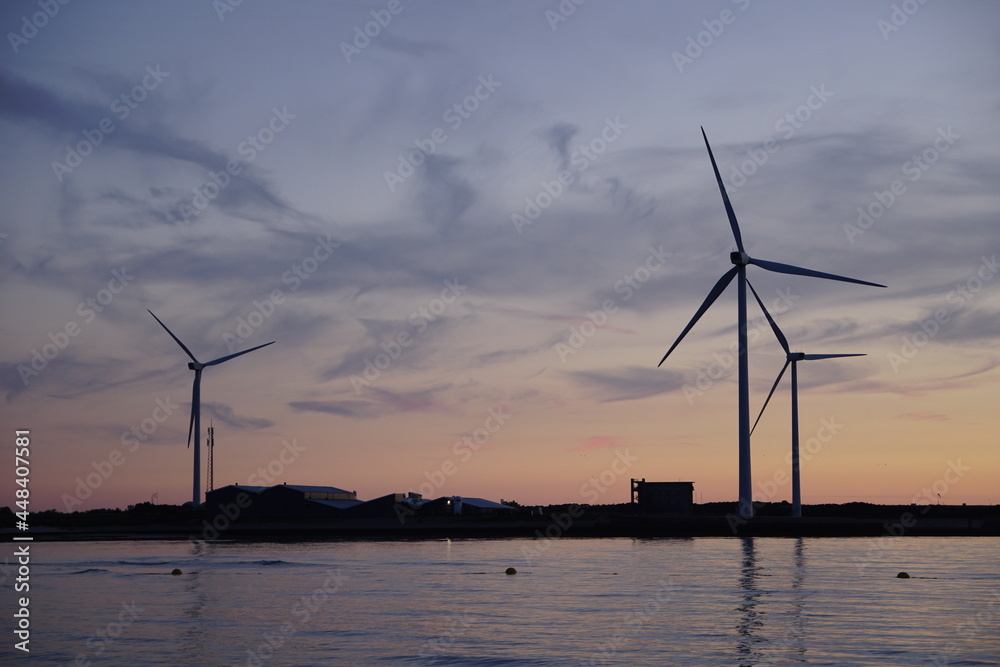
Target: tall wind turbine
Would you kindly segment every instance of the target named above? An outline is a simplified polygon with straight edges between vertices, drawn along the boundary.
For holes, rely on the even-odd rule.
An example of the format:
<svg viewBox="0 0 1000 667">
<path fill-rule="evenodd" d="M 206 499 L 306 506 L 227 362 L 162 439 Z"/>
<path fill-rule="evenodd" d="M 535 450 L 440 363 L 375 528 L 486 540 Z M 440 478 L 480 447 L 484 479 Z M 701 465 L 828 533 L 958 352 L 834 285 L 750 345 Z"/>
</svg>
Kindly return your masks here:
<svg viewBox="0 0 1000 667">
<path fill-rule="evenodd" d="M 701 127 L 704 139 L 738 250 L 730 253 L 730 259 L 734 266 L 721 277 L 683 331 L 661 360 L 658 366 L 662 364 L 699 319 L 722 293 L 734 277 L 738 277 L 738 364 L 739 386 L 738 416 L 739 434 L 739 514 L 741 518 L 749 518 L 753 515 L 751 479 L 749 386 L 747 348 L 746 285 L 746 267 L 751 264 L 772 272 L 815 277 L 880 287 L 886 287 L 879 284 L 769 261 L 752 258 L 745 252 L 738 223 L 705 132 Z"/>
<path fill-rule="evenodd" d="M 195 506 L 201 503 L 200 478 L 200 386 L 202 370 L 207 367 L 217 365 L 234 358 L 274 343 L 274 341 L 204 363 L 199 362 L 191 352 L 169 329 L 155 314 L 148 310 L 156 320 L 188 355 L 192 362 L 188 363 L 188 368 L 195 371 L 195 375 L 193 387 L 191 416 L 189 426 L 188 445 L 190 449 L 192 433 L 194 433 L 194 452 L 193 493 L 192 501 Z"/>
<path fill-rule="evenodd" d="M 806 354 L 799 352 L 791 352 L 787 340 L 767 310 L 756 291 L 748 281 L 749 286 L 753 294 L 783 349 L 786 354 L 786 361 L 771 388 L 751 431 L 755 429 L 785 370 L 791 365 L 792 473 L 792 517 L 802 517 L 801 506 L 800 468 L 799 449 L 797 363 L 802 360 L 818 360 L 834 358 L 865 356 L 864 354 Z"/>
</svg>

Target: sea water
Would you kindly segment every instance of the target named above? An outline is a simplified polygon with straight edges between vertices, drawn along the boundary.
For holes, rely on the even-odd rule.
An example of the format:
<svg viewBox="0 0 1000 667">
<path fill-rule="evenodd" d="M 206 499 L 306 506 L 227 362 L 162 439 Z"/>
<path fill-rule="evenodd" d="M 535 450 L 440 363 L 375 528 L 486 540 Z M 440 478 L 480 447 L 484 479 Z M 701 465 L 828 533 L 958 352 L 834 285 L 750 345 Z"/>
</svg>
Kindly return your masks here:
<svg viewBox="0 0 1000 667">
<path fill-rule="evenodd" d="M 6 631 L 0 663 L 35 665 L 655 665 L 1000 665 L 1000 538 L 883 538 L 511 539 L 276 543 L 137 541 L 99 542 L 33 542 L 29 594 L 31 619 L 30 654 L 15 650 L 12 557 L 3 569 Z"/>
</svg>

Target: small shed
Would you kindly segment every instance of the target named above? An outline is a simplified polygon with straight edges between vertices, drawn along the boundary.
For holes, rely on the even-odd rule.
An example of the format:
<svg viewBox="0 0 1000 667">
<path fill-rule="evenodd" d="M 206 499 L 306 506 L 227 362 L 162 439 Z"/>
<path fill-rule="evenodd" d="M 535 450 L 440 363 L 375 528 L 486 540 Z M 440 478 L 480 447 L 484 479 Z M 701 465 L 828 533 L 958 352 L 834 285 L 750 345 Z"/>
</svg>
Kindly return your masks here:
<svg viewBox="0 0 1000 667">
<path fill-rule="evenodd" d="M 641 512 L 660 513 L 691 514 L 693 507 L 693 482 L 648 482 L 644 479 L 631 479 L 632 503 L 638 506 Z"/>
</svg>

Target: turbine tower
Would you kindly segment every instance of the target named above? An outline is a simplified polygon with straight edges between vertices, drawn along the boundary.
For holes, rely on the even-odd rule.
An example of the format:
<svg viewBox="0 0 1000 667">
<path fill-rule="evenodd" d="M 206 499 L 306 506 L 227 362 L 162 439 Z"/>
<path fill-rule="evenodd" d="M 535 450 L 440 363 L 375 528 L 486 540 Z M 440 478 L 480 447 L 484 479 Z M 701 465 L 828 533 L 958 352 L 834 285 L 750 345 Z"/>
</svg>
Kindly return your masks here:
<svg viewBox="0 0 1000 667">
<path fill-rule="evenodd" d="M 775 335 L 786 354 L 786 361 L 776 378 L 756 420 L 751 430 L 751 434 L 756 427 L 785 370 L 791 365 L 791 404 L 792 454 L 792 517 L 802 517 L 801 504 L 798 412 L 797 362 L 803 360 L 818 360 L 834 358 L 865 356 L 865 354 L 806 354 L 799 352 L 791 352 L 787 341 L 768 311 L 754 288 L 748 281 L 748 285 L 761 308 Z"/>
<path fill-rule="evenodd" d="M 204 363 L 199 362 L 190 351 L 169 329 L 154 313 L 148 311 L 186 353 L 192 361 L 188 364 L 188 368 L 195 371 L 192 398 L 192 408 L 189 426 L 188 447 L 191 447 L 191 438 L 193 432 L 195 441 L 194 452 L 193 486 L 192 502 L 196 506 L 201 504 L 200 476 L 200 387 L 202 370 L 207 367 L 217 365 L 234 358 L 272 344 L 274 341 Z"/>
<path fill-rule="evenodd" d="M 208 437 L 207 441 L 208 455 L 207 478 L 206 485 L 206 494 L 214 489 L 214 422 L 210 420 L 210 425 L 208 429 Z"/>
<path fill-rule="evenodd" d="M 880 287 L 884 285 L 769 261 L 752 258 L 745 251 L 738 223 L 705 132 L 702 126 L 702 133 L 738 251 L 730 253 L 730 260 L 734 266 L 719 279 L 693 317 L 661 360 L 658 366 L 662 364 L 694 325 L 728 286 L 734 277 L 738 277 L 738 365 L 739 387 L 738 412 L 739 446 L 739 495 L 738 509 L 740 518 L 749 518 L 753 515 L 750 446 L 749 378 L 748 373 L 746 299 L 746 266 L 754 265 L 772 272 L 815 277 Z"/>
</svg>

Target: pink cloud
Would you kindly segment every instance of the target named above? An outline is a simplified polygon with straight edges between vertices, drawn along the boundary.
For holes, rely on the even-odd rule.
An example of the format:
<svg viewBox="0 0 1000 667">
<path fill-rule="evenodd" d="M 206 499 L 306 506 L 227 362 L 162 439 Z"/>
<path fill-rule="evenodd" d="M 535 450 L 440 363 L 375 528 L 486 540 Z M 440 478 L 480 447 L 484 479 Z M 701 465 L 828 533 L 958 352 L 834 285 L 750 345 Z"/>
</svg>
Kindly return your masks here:
<svg viewBox="0 0 1000 667">
<path fill-rule="evenodd" d="M 950 417 L 942 413 L 918 412 L 910 412 L 906 413 L 902 413 L 895 416 L 894 419 L 900 419 L 918 421 L 949 421 Z"/>
<path fill-rule="evenodd" d="M 567 451 L 585 451 L 599 449 L 612 449 L 620 447 L 621 443 L 617 437 L 608 435 L 594 436 L 587 439 L 584 443 L 568 448 Z"/>
</svg>

